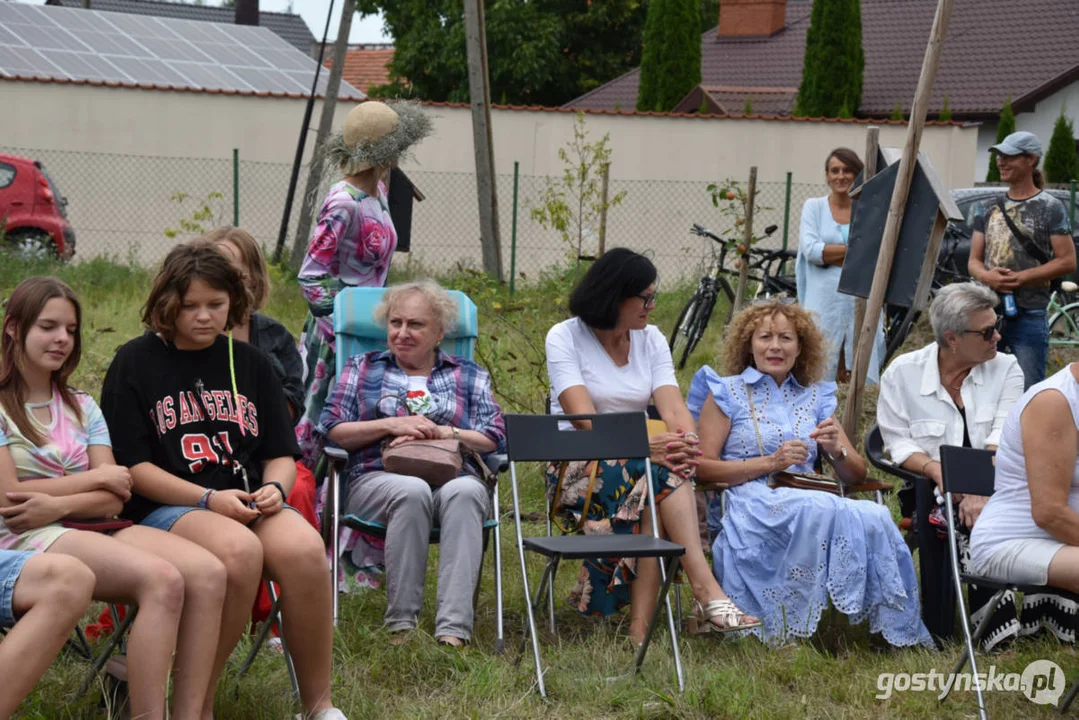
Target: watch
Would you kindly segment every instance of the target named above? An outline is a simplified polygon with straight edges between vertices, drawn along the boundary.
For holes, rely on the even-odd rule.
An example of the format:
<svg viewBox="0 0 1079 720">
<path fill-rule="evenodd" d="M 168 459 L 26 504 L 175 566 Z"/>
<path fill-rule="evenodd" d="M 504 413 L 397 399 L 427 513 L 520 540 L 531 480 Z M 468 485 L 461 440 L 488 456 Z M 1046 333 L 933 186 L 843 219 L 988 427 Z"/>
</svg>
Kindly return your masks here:
<svg viewBox="0 0 1079 720">
<path fill-rule="evenodd" d="M 834 463 L 839 462 L 845 459 L 848 455 L 847 448 L 841 444 L 840 451 L 836 456 L 830 453 L 826 453 L 829 460 Z"/>
<path fill-rule="evenodd" d="M 455 440 L 459 440 L 460 438 L 460 433 L 458 428 L 454 426 L 455 427 L 451 427 L 453 434 L 453 439 Z"/>
</svg>

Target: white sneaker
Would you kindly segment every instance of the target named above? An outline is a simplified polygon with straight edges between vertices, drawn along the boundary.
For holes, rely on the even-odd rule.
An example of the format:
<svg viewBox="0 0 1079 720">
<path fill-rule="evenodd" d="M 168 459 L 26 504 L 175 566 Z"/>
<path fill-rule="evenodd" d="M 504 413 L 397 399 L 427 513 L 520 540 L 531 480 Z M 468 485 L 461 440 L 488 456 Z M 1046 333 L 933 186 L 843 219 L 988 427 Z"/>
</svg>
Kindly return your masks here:
<svg viewBox="0 0 1079 720">
<path fill-rule="evenodd" d="M 311 720 L 347 720 L 347 718 L 342 711 L 336 708 L 327 708 L 311 718 Z M 297 720 L 302 720 L 302 716 L 297 715 Z"/>
</svg>

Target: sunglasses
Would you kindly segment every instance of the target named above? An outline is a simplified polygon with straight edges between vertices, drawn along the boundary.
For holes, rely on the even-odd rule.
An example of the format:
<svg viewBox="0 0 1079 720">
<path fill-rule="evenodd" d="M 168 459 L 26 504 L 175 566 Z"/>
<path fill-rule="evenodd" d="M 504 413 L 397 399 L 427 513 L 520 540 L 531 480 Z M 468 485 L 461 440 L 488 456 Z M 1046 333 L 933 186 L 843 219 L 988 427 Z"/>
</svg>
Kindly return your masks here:
<svg viewBox="0 0 1079 720">
<path fill-rule="evenodd" d="M 985 342 L 990 342 L 996 333 L 1001 330 L 1003 318 L 998 317 L 997 321 L 992 326 L 979 330 L 968 329 L 963 331 L 966 334 L 971 334 L 980 335 Z"/>
</svg>

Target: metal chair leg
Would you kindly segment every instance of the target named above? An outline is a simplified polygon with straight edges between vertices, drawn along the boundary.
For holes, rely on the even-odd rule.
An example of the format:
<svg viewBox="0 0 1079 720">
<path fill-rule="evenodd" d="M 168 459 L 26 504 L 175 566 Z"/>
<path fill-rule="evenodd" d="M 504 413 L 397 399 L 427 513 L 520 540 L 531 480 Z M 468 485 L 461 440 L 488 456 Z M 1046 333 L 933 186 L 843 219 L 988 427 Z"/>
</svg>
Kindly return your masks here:
<svg viewBox="0 0 1079 720">
<path fill-rule="evenodd" d="M 530 595 L 525 554 L 523 542 L 522 520 L 519 514 L 520 502 L 517 483 L 515 464 L 511 463 L 510 469 L 517 547 L 522 576 L 522 580 L 528 624 L 527 632 L 531 634 L 537 681 L 537 687 L 541 697 L 546 697 L 538 640 L 538 634 L 536 630 L 533 606 L 529 599 Z"/>
<path fill-rule="evenodd" d="M 279 608 L 276 615 L 283 653 L 293 692 L 295 697 L 298 702 L 302 702 L 296 672 L 287 643 L 283 623 L 283 615 Z M 268 584 L 268 590 L 273 606 L 280 607 L 280 598 L 272 582 Z"/>
<path fill-rule="evenodd" d="M 81 698 L 88 690 L 91 684 L 101 671 L 112 655 L 112 651 L 119 646 L 124 635 L 129 628 L 137 613 L 137 608 L 129 607 L 123 620 L 115 623 L 113 633 L 108 639 L 98 656 L 93 659 L 90 670 L 85 677 L 76 694 L 76 699 Z"/>
<path fill-rule="evenodd" d="M 86 660 L 91 660 L 93 656 L 89 643 L 82 628 L 76 625 L 74 636 L 67 641 L 67 645 L 74 651 Z"/>
<path fill-rule="evenodd" d="M 1008 589 L 1003 589 L 996 592 L 991 598 L 988 604 L 988 609 L 981 621 L 975 629 L 972 639 L 972 643 L 975 649 L 978 647 L 982 638 L 988 629 L 990 624 L 989 620 L 994 615 Z M 953 668 L 952 673 L 954 675 L 958 674 L 962 669 L 966 662 L 967 658 L 966 652 L 963 652 Z"/>
<path fill-rule="evenodd" d="M 496 652 L 504 652 L 505 645 L 503 619 L 503 596 L 501 550 L 501 539 L 500 528 L 501 524 L 498 493 L 498 487 L 496 483 L 492 497 L 493 515 L 496 523 L 494 527 L 494 550 L 493 557 L 495 565 L 496 628 Z"/>
<path fill-rule="evenodd" d="M 668 620 L 669 631 L 672 643 L 672 651 L 674 656 L 676 675 L 679 692 L 684 692 L 684 678 L 679 649 L 676 628 L 671 608 L 669 589 L 680 564 L 679 558 L 674 556 L 669 563 L 664 573 L 665 577 L 661 586 L 660 595 L 663 598 Z M 639 673 L 659 617 L 660 605 L 658 599 L 646 632 L 645 638 L 638 650 L 635 665 L 635 673 Z"/>
<path fill-rule="evenodd" d="M 967 613 L 966 602 L 963 596 L 963 588 L 959 570 L 960 566 L 956 542 L 955 520 L 952 503 L 952 494 L 947 491 L 945 499 L 945 508 L 948 520 L 949 550 L 960 618 L 966 645 L 966 652 L 969 656 L 977 701 L 980 720 L 988 720 L 981 683 L 977 681 L 978 675 L 973 642 Z M 988 612 L 982 623 L 987 623 L 992 614 Z"/>
<path fill-rule="evenodd" d="M 279 612 L 279 597 L 275 594 L 271 596 L 271 607 L 267 619 L 262 624 L 258 632 L 252 642 L 251 648 L 244 661 L 236 672 L 236 679 L 241 678 L 251 666 L 258 653 L 268 636 L 272 628 L 273 623 Z"/>
<path fill-rule="evenodd" d="M 339 596 L 340 592 L 339 579 L 340 542 L 339 534 L 340 530 L 339 473 L 336 468 L 330 467 L 329 478 L 330 486 L 328 490 L 327 502 L 330 508 L 331 526 L 331 554 L 332 614 L 334 627 L 338 626 L 339 610 Z"/>
<path fill-rule="evenodd" d="M 1073 701 L 1074 701 L 1079 693 L 1079 676 L 1077 676 L 1073 682 L 1072 688 L 1064 699 L 1059 708 L 1060 714 L 1065 714 Z"/>
</svg>

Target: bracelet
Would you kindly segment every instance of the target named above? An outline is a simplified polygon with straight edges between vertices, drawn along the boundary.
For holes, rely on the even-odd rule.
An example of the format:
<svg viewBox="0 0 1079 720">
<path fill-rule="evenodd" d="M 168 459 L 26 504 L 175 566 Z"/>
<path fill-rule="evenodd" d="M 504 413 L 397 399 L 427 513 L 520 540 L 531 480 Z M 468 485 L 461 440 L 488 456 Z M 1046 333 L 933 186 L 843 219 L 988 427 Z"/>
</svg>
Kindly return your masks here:
<svg viewBox="0 0 1079 720">
<path fill-rule="evenodd" d="M 196 505 L 196 507 L 204 509 L 209 509 L 209 503 L 211 498 L 217 491 L 211 488 L 206 488 Z"/>
<path fill-rule="evenodd" d="M 919 472 L 920 475 L 925 475 L 925 469 L 932 463 L 936 461 L 931 458 L 930 457 L 923 465 L 920 469 Z"/>
<path fill-rule="evenodd" d="M 286 500 L 286 494 L 282 485 L 278 482 L 272 481 L 262 483 L 262 487 L 272 486 L 277 488 L 281 494 L 282 500 L 284 503 Z"/>
<path fill-rule="evenodd" d="M 451 426 L 451 427 L 453 434 L 453 439 L 456 440 L 460 440 L 460 433 L 459 429 L 455 426 Z"/>
<path fill-rule="evenodd" d="M 699 435 L 695 432 L 687 432 L 683 434 L 683 437 L 687 439 L 691 439 L 694 441 L 699 443 Z"/>
</svg>

